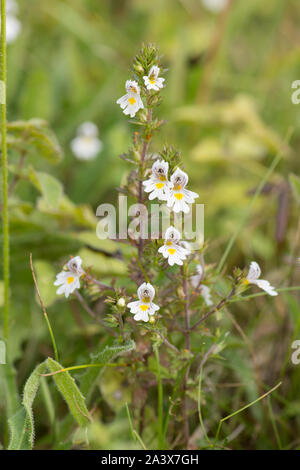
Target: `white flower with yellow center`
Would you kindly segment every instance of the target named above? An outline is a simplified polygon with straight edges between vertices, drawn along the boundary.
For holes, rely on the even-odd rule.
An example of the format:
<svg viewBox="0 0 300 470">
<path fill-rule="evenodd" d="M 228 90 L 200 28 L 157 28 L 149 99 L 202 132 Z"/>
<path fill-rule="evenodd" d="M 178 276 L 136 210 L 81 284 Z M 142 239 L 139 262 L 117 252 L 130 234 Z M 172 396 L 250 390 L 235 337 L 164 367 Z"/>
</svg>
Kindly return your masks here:
<svg viewBox="0 0 300 470">
<path fill-rule="evenodd" d="M 155 290 L 153 286 L 149 283 L 144 283 L 138 287 L 137 294 L 139 299 L 140 300 L 128 303 L 127 306 L 130 310 L 130 312 L 134 314 L 134 320 L 139 321 L 141 320 L 145 322 L 149 322 L 149 317 L 155 314 L 155 312 L 159 310 L 159 306 L 152 302 L 155 295 Z"/>
<path fill-rule="evenodd" d="M 163 160 L 158 160 L 153 163 L 152 168 L 152 173 L 149 179 L 143 182 L 145 192 L 149 193 L 149 200 L 152 200 L 156 198 L 160 200 L 166 201 L 169 193 L 170 184 L 168 180 L 168 163 Z"/>
<path fill-rule="evenodd" d="M 101 141 L 98 137 L 98 128 L 94 123 L 90 122 L 85 122 L 78 127 L 77 131 L 77 135 L 71 142 L 71 147 L 72 151 L 76 157 L 80 160 L 90 160 L 94 159 L 101 150 L 103 146 Z"/>
<path fill-rule="evenodd" d="M 151 68 L 148 75 L 143 77 L 145 85 L 148 90 L 152 89 L 157 91 L 162 88 L 164 87 L 163 83 L 165 79 L 161 77 L 158 77 L 160 70 L 161 69 L 157 66 L 155 65 L 151 67 Z"/>
<path fill-rule="evenodd" d="M 127 93 L 117 100 L 117 102 L 123 110 L 124 115 L 130 115 L 130 117 L 134 117 L 137 112 L 144 107 L 142 100 L 140 96 L 140 88 L 136 81 L 127 80 L 125 88 Z"/>
<path fill-rule="evenodd" d="M 257 262 L 252 261 L 250 264 L 249 272 L 248 273 L 245 282 L 246 285 L 251 284 L 257 285 L 260 288 L 272 296 L 276 296 L 279 294 L 278 293 L 275 289 L 269 282 L 269 281 L 263 279 L 259 279 L 261 272 L 261 270 Z"/>
<path fill-rule="evenodd" d="M 195 198 L 199 197 L 197 193 L 190 191 L 185 188 L 188 182 L 188 175 L 184 172 L 178 168 L 171 177 L 171 189 L 170 189 L 167 201 L 167 207 L 172 208 L 175 213 L 183 212 L 188 213 L 190 209 L 189 205 L 195 202 Z"/>
<path fill-rule="evenodd" d="M 54 283 L 55 286 L 60 286 L 56 292 L 59 295 L 64 294 L 67 299 L 71 293 L 75 290 L 80 288 L 80 278 L 84 273 L 83 269 L 81 268 L 82 260 L 78 255 L 70 260 L 67 264 L 67 270 L 63 270 L 56 276 L 56 280 Z"/>
<path fill-rule="evenodd" d="M 166 230 L 165 237 L 164 245 L 159 248 L 158 252 L 162 254 L 164 258 L 168 260 L 169 265 L 172 266 L 175 264 L 179 265 L 183 265 L 183 261 L 187 258 L 185 257 L 190 254 L 190 251 L 182 246 L 182 242 L 180 242 L 181 236 L 178 230 L 171 226 Z"/>
<path fill-rule="evenodd" d="M 199 289 L 200 292 L 207 306 L 209 306 L 213 305 L 213 302 L 211 296 L 210 288 L 207 286 L 201 283 L 203 278 L 203 269 L 201 265 L 196 265 L 197 274 L 193 276 L 192 275 L 191 282 L 194 289 Z"/>
</svg>

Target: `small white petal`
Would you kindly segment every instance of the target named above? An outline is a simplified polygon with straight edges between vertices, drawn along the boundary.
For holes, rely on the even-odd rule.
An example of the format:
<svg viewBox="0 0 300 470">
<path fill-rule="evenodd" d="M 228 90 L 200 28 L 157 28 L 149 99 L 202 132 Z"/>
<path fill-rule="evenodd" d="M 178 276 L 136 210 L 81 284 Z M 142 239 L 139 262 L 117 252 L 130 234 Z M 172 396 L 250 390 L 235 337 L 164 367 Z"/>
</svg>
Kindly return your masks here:
<svg viewBox="0 0 300 470">
<path fill-rule="evenodd" d="M 278 294 L 278 293 L 275 289 L 269 282 L 269 281 L 261 279 L 260 279 L 250 282 L 253 284 L 255 284 L 260 288 L 266 292 L 271 296 L 277 296 Z"/>
<path fill-rule="evenodd" d="M 247 280 L 250 282 L 259 278 L 261 274 L 261 270 L 257 262 L 252 261 L 250 264 L 249 273 L 248 271 Z"/>
</svg>

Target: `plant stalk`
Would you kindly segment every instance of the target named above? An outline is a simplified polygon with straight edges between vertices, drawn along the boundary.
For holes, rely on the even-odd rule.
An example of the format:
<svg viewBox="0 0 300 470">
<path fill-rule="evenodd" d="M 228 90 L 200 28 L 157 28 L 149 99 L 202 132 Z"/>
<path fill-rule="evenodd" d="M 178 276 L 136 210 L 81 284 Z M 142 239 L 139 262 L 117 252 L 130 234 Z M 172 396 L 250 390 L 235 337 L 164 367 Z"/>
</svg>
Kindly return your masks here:
<svg viewBox="0 0 300 470">
<path fill-rule="evenodd" d="M 1 105 L 1 141 L 2 163 L 2 214 L 3 236 L 3 270 L 4 292 L 3 321 L 3 328 L 4 338 L 6 342 L 8 341 L 9 331 L 9 296 L 10 288 L 9 284 L 10 280 L 9 239 L 8 199 L 8 172 L 6 132 L 6 76 L 7 72 L 6 61 L 6 0 L 1 0 L 1 35 L 0 39 L 1 43 L 1 53 L 0 58 L 1 70 L 0 74 L 1 86 L 0 107 Z"/>
</svg>

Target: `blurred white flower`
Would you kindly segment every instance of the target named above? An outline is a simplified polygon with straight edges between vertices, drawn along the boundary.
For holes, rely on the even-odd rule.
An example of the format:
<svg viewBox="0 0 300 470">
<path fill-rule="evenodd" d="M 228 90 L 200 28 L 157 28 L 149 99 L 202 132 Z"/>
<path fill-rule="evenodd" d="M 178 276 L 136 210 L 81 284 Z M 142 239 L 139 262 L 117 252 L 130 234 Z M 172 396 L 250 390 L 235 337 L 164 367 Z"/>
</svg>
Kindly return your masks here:
<svg viewBox="0 0 300 470">
<path fill-rule="evenodd" d="M 156 198 L 160 200 L 167 200 L 170 184 L 168 180 L 168 163 L 163 160 L 158 160 L 153 163 L 152 168 L 152 173 L 149 179 L 143 182 L 145 192 L 149 193 L 149 200 L 152 200 Z"/>
<path fill-rule="evenodd" d="M 153 286 L 149 283 L 144 283 L 138 288 L 137 292 L 139 300 L 132 302 L 128 303 L 127 306 L 130 310 L 130 312 L 134 314 L 134 320 L 138 321 L 141 320 L 145 322 L 149 322 L 149 316 L 155 315 L 155 312 L 159 310 L 159 306 L 158 306 L 152 302 L 155 295 L 155 290 Z"/>
<path fill-rule="evenodd" d="M 214 13 L 218 13 L 222 11 L 227 6 L 228 2 L 228 0 L 201 0 L 204 7 L 205 7 L 209 10 Z"/>
<path fill-rule="evenodd" d="M 172 226 L 166 230 L 165 237 L 164 245 L 159 248 L 158 252 L 162 254 L 164 258 L 168 259 L 169 266 L 173 266 L 175 264 L 179 265 L 183 265 L 183 260 L 185 260 L 186 256 L 190 254 L 190 251 L 182 246 L 180 241 L 181 237 L 180 232 Z"/>
<path fill-rule="evenodd" d="M 213 302 L 211 296 L 210 289 L 207 285 L 201 284 L 201 282 L 203 278 L 203 267 L 199 264 L 196 266 L 197 274 L 191 277 L 191 283 L 194 288 L 195 289 L 199 289 L 200 292 L 207 306 L 209 306 L 213 305 Z"/>
<path fill-rule="evenodd" d="M 17 14 L 19 10 L 18 3 L 14 0 L 6 0 L 6 13 L 13 14 Z"/>
<path fill-rule="evenodd" d="M 140 96 L 140 88 L 136 81 L 128 80 L 127 79 L 125 87 L 127 93 L 117 100 L 117 102 L 123 110 L 124 115 L 130 115 L 130 117 L 134 117 L 137 112 L 144 107 L 142 100 Z"/>
<path fill-rule="evenodd" d="M 197 274 L 191 277 L 191 283 L 194 288 L 198 288 L 200 285 L 201 281 L 203 277 L 203 269 L 201 265 L 199 264 L 196 266 Z"/>
<path fill-rule="evenodd" d="M 16 16 L 18 12 L 18 5 L 15 0 L 7 0 L 6 3 L 6 39 L 7 43 L 10 43 L 14 41 L 18 36 L 21 30 L 21 23 L 17 17 Z"/>
<path fill-rule="evenodd" d="M 167 207 L 172 208 L 175 213 L 183 211 L 184 213 L 188 213 L 191 208 L 187 205 L 193 203 L 198 196 L 198 194 L 191 191 L 184 189 L 188 182 L 188 175 L 184 172 L 178 168 L 171 177 L 171 188 L 167 200 Z"/>
<path fill-rule="evenodd" d="M 148 75 L 143 77 L 146 87 L 149 90 L 153 89 L 157 91 L 164 86 L 163 83 L 165 79 L 161 77 L 158 77 L 160 70 L 161 69 L 157 66 L 152 66 Z"/>
<path fill-rule="evenodd" d="M 200 288 L 201 294 L 207 306 L 212 306 L 213 304 L 212 298 L 211 297 L 210 288 L 204 284 L 200 286 Z"/>
<path fill-rule="evenodd" d="M 252 284 L 256 285 L 267 293 L 272 296 L 277 296 L 278 294 L 275 289 L 267 280 L 259 279 L 261 272 L 261 270 L 257 262 L 252 261 L 250 265 L 249 271 L 246 278 L 246 284 Z"/>
<path fill-rule="evenodd" d="M 78 255 L 70 260 L 67 264 L 67 270 L 64 270 L 57 274 L 56 279 L 54 285 L 59 287 L 56 292 L 58 295 L 65 294 L 65 297 L 68 298 L 70 294 L 74 292 L 75 290 L 80 288 L 80 278 L 84 272 L 81 267 L 82 263 L 82 260 Z"/>
<path fill-rule="evenodd" d="M 77 136 L 72 140 L 70 145 L 73 153 L 80 160 L 93 160 L 102 149 L 103 145 L 101 141 L 98 137 L 98 128 L 94 123 L 90 122 L 85 122 L 78 127 L 77 132 Z"/>
</svg>

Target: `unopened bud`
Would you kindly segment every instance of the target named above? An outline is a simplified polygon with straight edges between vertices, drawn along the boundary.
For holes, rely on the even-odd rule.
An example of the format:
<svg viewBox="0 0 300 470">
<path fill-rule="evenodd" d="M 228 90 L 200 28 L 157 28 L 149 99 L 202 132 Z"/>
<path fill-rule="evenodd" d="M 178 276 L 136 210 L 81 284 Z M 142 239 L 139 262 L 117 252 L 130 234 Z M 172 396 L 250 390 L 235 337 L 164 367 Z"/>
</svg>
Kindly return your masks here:
<svg viewBox="0 0 300 470">
<path fill-rule="evenodd" d="M 125 307 L 125 299 L 122 297 L 118 300 L 117 304 L 118 308 L 119 306 L 120 308 Z"/>
<path fill-rule="evenodd" d="M 143 72 L 144 74 L 144 69 L 142 65 L 140 64 L 134 64 L 134 66 L 133 66 L 135 71 L 142 74 Z"/>
</svg>

